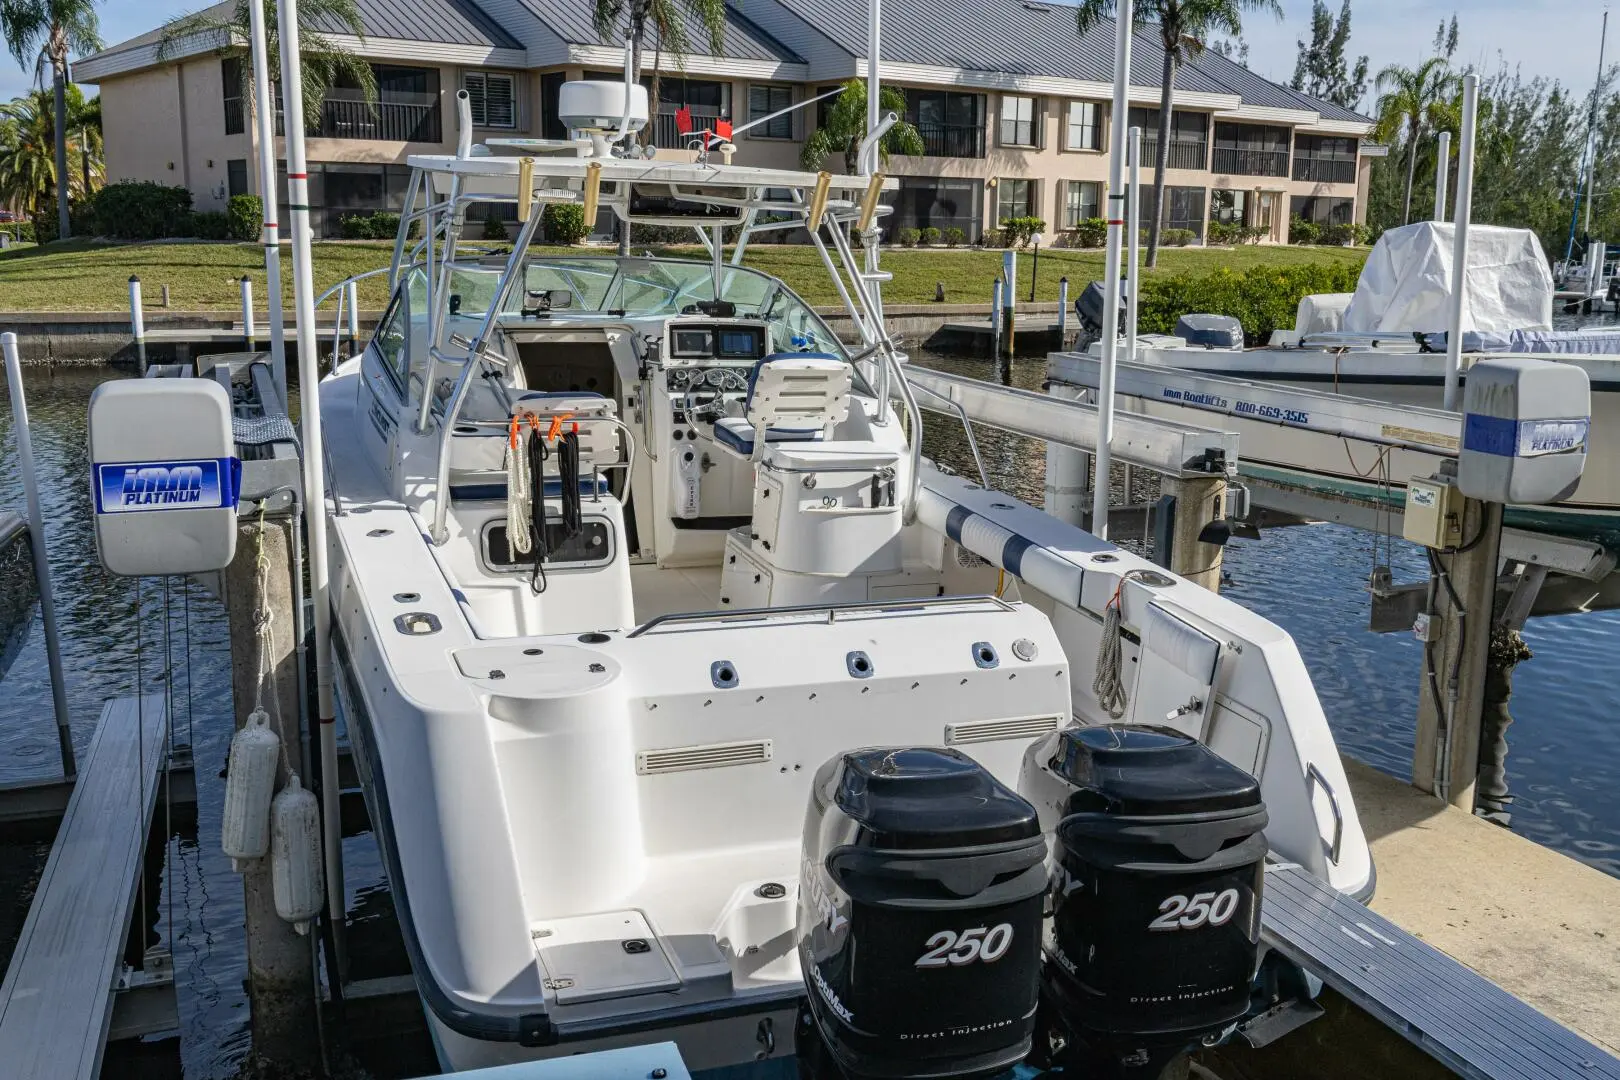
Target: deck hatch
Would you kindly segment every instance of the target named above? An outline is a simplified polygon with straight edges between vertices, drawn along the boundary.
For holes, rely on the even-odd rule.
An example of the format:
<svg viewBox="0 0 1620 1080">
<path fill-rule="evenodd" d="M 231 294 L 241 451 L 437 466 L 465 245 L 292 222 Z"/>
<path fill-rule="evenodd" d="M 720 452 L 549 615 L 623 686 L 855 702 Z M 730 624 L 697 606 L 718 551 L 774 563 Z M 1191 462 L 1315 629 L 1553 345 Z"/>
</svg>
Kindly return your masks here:
<svg viewBox="0 0 1620 1080">
<path fill-rule="evenodd" d="M 638 751 L 636 755 L 636 770 L 639 775 L 652 775 L 675 772 L 765 763 L 771 760 L 773 751 L 772 740 L 750 740 L 744 741 Z"/>
<path fill-rule="evenodd" d="M 947 724 L 944 729 L 944 742 L 948 745 L 956 745 L 1005 740 L 1037 738 L 1057 730 L 1061 725 L 1061 717 L 1054 715 L 1038 715 Z"/>
</svg>

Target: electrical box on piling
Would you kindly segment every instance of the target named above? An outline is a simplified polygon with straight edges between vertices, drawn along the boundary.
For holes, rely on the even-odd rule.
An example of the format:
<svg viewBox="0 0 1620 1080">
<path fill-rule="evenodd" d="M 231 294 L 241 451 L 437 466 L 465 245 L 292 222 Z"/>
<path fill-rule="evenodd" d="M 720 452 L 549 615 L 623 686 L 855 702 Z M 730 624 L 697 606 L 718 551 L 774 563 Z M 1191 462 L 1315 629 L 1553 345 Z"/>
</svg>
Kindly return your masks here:
<svg viewBox="0 0 1620 1080">
<path fill-rule="evenodd" d="M 89 419 L 92 494 L 97 547 L 102 565 L 115 574 L 134 576 L 200 573 L 225 568 L 234 556 L 237 532 L 236 511 L 241 470 L 233 434 L 231 397 L 213 380 L 188 378 L 121 380 L 99 386 L 90 398 Z"/>
<path fill-rule="evenodd" d="M 1458 464 L 1458 487 L 1466 497 L 1488 502 L 1540 505 L 1562 501 L 1575 491 L 1584 469 L 1591 415 L 1590 387 L 1587 373 L 1576 365 L 1527 357 L 1503 357 L 1479 361 L 1467 370 L 1462 441 Z"/>
</svg>

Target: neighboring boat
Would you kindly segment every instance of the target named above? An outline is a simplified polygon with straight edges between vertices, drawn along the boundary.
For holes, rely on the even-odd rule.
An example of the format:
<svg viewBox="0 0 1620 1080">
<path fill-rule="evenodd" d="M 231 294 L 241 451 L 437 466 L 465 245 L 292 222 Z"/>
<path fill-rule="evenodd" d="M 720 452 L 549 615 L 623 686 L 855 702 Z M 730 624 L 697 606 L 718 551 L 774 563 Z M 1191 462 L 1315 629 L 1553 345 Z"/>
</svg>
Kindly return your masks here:
<svg viewBox="0 0 1620 1080">
<path fill-rule="evenodd" d="M 792 1053 L 797 1005 L 807 992 L 794 935 L 799 890 L 820 903 L 802 847 L 813 776 L 835 755 L 867 746 L 943 746 L 966 754 L 1013 787 L 1028 747 L 1062 728 L 1121 720 L 1180 729 L 1259 779 L 1270 851 L 1353 897 L 1371 894 L 1374 867 L 1323 712 L 1293 639 L 1266 619 L 1012 498 L 952 474 L 921 457 L 922 422 L 876 296 L 878 277 L 861 269 L 846 232 L 870 225 L 885 180 L 608 156 L 601 141 L 469 148 L 456 156 L 413 156 L 385 316 L 363 354 L 340 365 L 318 388 L 330 466 L 331 587 L 340 698 L 415 977 L 444 1067 L 455 1070 L 670 1038 L 695 1070 Z M 542 206 L 610 207 L 622 220 L 695 226 L 712 259 L 556 255 L 530 249 Z M 862 337 L 848 348 L 784 282 L 737 264 L 750 236 L 766 227 L 807 228 Z M 489 253 L 458 237 L 461 222 L 516 201 L 521 228 L 509 252 Z"/>
<path fill-rule="evenodd" d="M 1352 299 L 1309 295 L 1301 300 L 1296 329 L 1276 332 L 1265 347 L 1246 348 L 1235 318 L 1197 315 L 1182 320 L 1176 335 L 1143 335 L 1137 342 L 1136 363 L 1234 380 L 1223 386 L 1201 386 L 1205 398 L 1184 394 L 1175 374 L 1143 387 L 1146 411 L 1167 414 L 1191 410 L 1229 413 L 1238 425 L 1245 465 L 1286 470 L 1361 493 L 1374 485 L 1390 489 L 1397 504 L 1409 477 L 1431 475 L 1440 456 L 1424 452 L 1424 441 L 1442 451 L 1455 451 L 1456 434 L 1419 433 L 1383 460 L 1358 460 L 1337 437 L 1310 429 L 1311 403 L 1279 411 L 1257 404 L 1244 385 L 1298 387 L 1353 403 L 1413 405 L 1438 411 L 1443 404 L 1453 225 L 1422 223 L 1386 232 L 1374 246 Z M 1508 525 L 1613 543 L 1620 541 L 1620 335 L 1615 328 L 1552 331 L 1553 283 L 1537 238 L 1529 231 L 1476 226 L 1471 231 L 1461 379 L 1475 362 L 1489 356 L 1529 353 L 1583 368 L 1590 380 L 1592 413 L 1587 467 L 1575 492 L 1566 500 L 1547 507 L 1509 507 Z"/>
</svg>

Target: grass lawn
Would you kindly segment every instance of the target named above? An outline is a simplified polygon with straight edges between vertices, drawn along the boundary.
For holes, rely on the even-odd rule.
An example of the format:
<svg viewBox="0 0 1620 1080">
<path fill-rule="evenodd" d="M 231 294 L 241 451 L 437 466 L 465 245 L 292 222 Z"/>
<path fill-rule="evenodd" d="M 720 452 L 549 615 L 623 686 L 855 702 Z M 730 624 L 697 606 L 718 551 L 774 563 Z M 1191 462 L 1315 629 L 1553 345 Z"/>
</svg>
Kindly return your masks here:
<svg viewBox="0 0 1620 1080">
<path fill-rule="evenodd" d="M 0 322 L 6 312 L 115 311 L 127 308 L 127 279 L 132 273 L 141 277 L 147 310 L 157 311 L 162 284 L 170 287 L 171 310 L 239 309 L 239 278 L 245 273 L 253 279 L 259 308 L 266 306 L 262 249 L 251 243 L 164 242 L 124 245 L 71 241 L 0 253 Z M 947 302 L 989 303 L 992 285 L 1002 266 L 1002 251 L 967 249 L 885 250 L 882 265 L 895 276 L 883 291 L 889 304 L 932 302 L 937 282 L 944 285 Z M 1361 266 L 1367 249 L 1247 246 L 1233 249 L 1173 248 L 1161 251 L 1159 272 L 1205 272 L 1224 267 L 1240 270 L 1252 267 L 1327 263 Z M 815 250 L 806 245 L 760 245 L 751 248 L 746 263 L 783 279 L 813 305 L 839 303 Z M 391 242 L 336 242 L 314 244 L 315 283 L 319 292 L 353 274 L 388 264 Z M 1060 277 L 1068 276 L 1073 293 L 1103 273 L 1103 253 L 1099 250 L 1061 249 L 1041 252 L 1035 298 L 1055 301 Z M 362 309 L 380 309 L 385 302 L 381 275 L 360 284 Z M 1019 254 L 1019 300 L 1027 300 L 1034 256 L 1027 252 Z M 284 245 L 282 275 L 287 304 L 291 305 L 291 260 Z M 678 257 L 703 258 L 701 248 L 668 249 Z M 544 249 L 575 256 L 597 253 L 590 249 Z"/>
</svg>

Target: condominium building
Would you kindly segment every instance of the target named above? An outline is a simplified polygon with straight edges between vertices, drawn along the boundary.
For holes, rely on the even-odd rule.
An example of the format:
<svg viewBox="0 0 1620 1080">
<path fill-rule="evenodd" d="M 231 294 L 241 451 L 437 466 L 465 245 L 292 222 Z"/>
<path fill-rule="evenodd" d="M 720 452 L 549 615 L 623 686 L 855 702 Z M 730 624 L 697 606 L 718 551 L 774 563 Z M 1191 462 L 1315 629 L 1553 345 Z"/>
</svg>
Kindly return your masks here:
<svg viewBox="0 0 1620 1080">
<path fill-rule="evenodd" d="M 885 169 L 898 178 L 895 228 L 959 228 L 970 241 L 1008 217 L 1041 216 L 1054 240 L 1086 218 L 1101 216 L 1108 172 L 1114 29 L 1108 22 L 1079 35 L 1072 7 L 1029 0 L 920 0 L 884 8 L 880 77 L 905 93 L 905 116 L 923 137 L 924 155 L 892 157 Z M 371 64 L 379 93 L 372 103 L 355 86 L 334 86 L 325 96 L 307 142 L 316 230 L 334 236 L 344 215 L 400 206 L 412 153 L 453 151 L 456 92 L 469 91 L 476 138 L 566 136 L 557 118 L 557 91 L 567 79 L 623 77 L 623 42 L 598 37 L 591 0 L 375 0 L 362 4 L 363 38 L 331 25 L 316 29 Z M 1167 161 L 1163 224 L 1204 237 L 1211 221 L 1252 226 L 1268 241 L 1285 242 L 1291 216 L 1331 225 L 1363 221 L 1371 158 L 1383 150 L 1366 142 L 1370 118 L 1268 81 L 1212 50 L 1177 69 Z M 218 208 L 232 193 L 257 192 L 256 137 L 238 49 L 221 36 L 198 35 L 164 46 L 161 27 L 78 61 L 74 76 L 101 89 L 108 177 L 185 185 L 199 209 Z M 685 108 L 699 129 L 722 117 L 739 127 L 866 75 L 866 5 L 845 0 L 739 0 L 728 5 L 723 46 L 713 54 L 699 25 L 686 28 L 694 53 L 674 56 L 648 41 L 646 55 L 660 72 L 651 137 L 663 155 L 690 154 L 675 115 Z M 796 168 L 806 139 L 827 116 L 825 99 L 739 133 L 737 163 Z M 1163 53 L 1152 27 L 1135 36 L 1127 123 L 1144 128 L 1144 177 L 1150 179 L 1157 149 Z M 210 10 L 228 18 L 232 2 Z M 842 154 L 824 167 L 842 170 Z"/>
</svg>

